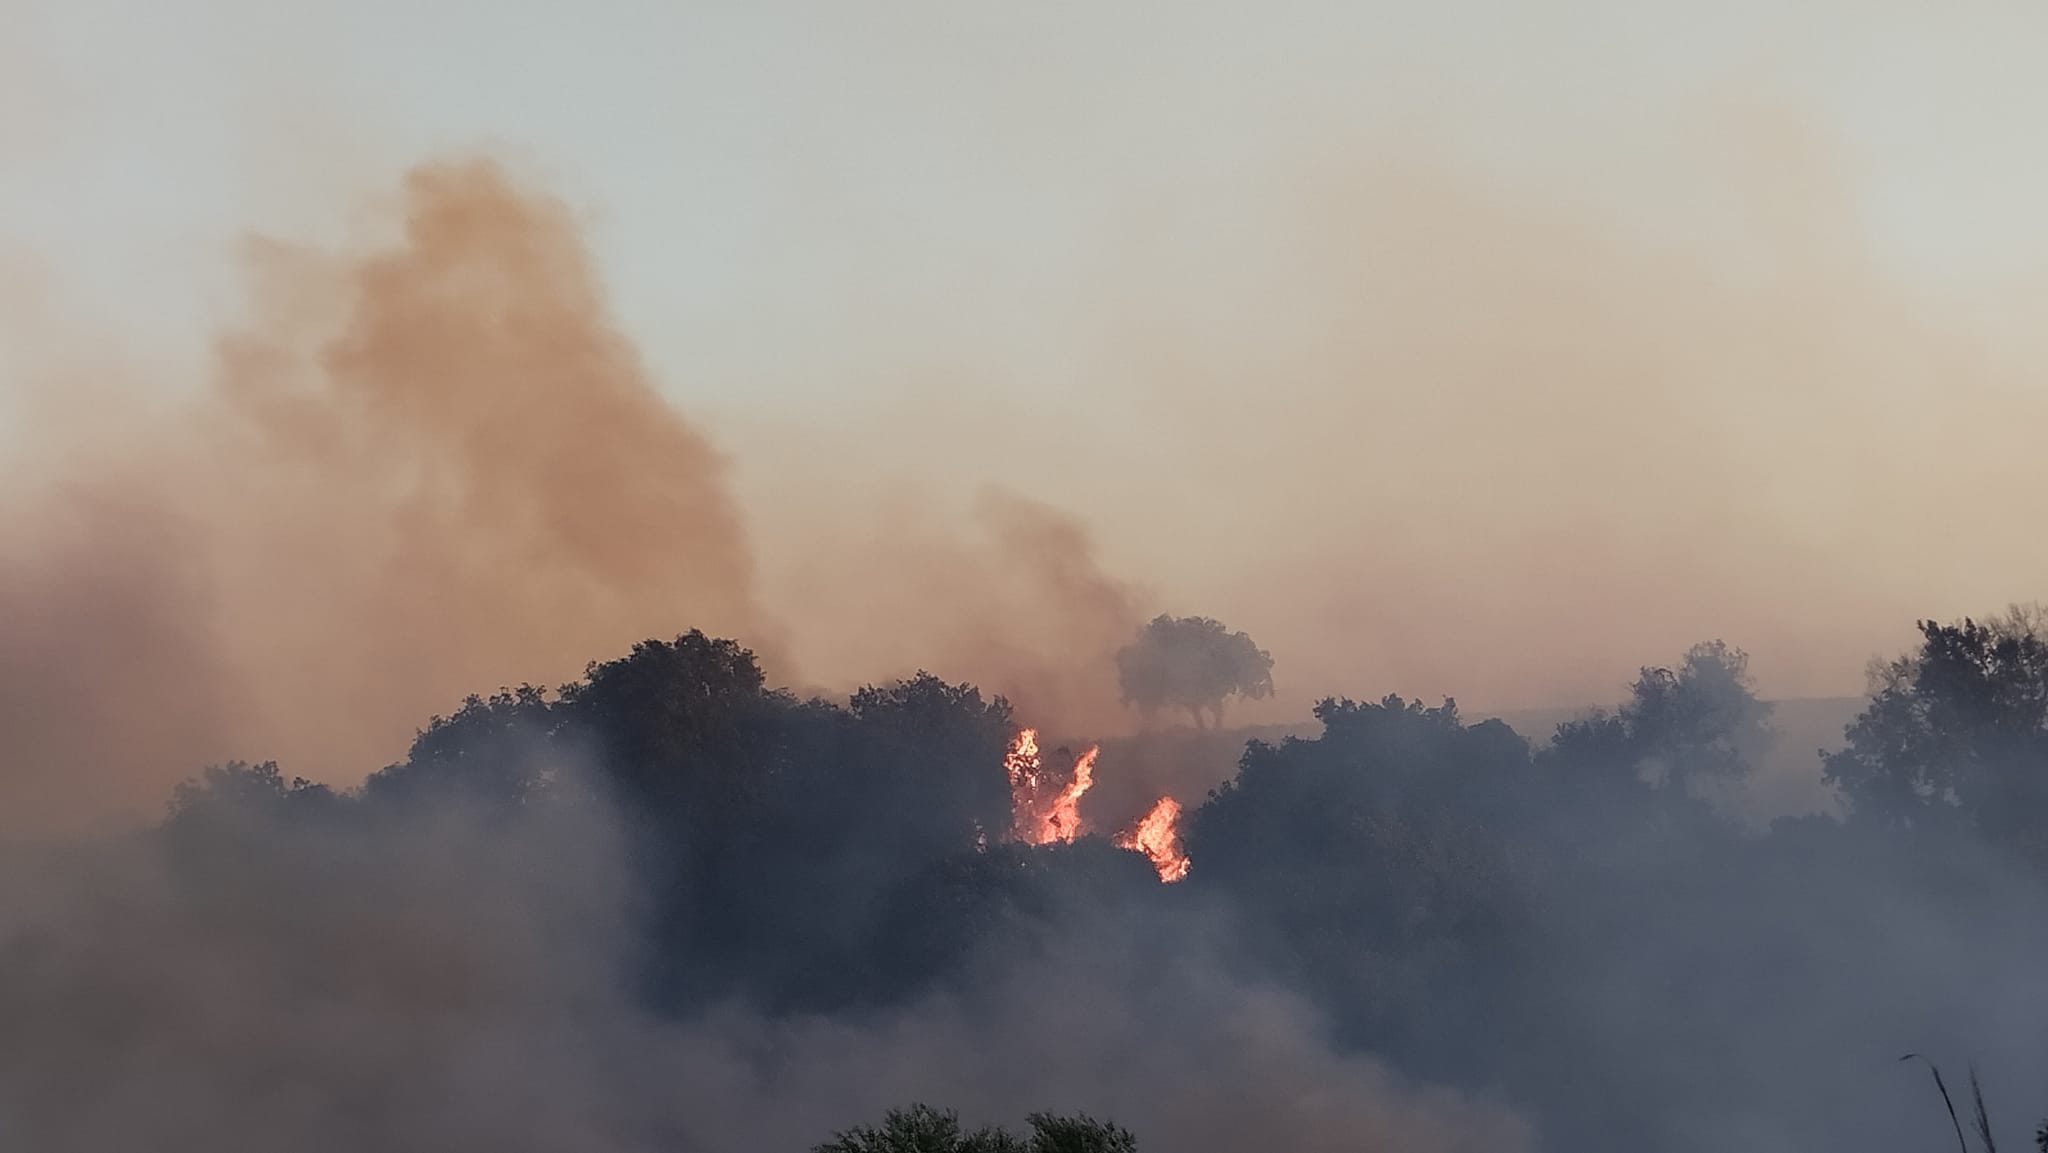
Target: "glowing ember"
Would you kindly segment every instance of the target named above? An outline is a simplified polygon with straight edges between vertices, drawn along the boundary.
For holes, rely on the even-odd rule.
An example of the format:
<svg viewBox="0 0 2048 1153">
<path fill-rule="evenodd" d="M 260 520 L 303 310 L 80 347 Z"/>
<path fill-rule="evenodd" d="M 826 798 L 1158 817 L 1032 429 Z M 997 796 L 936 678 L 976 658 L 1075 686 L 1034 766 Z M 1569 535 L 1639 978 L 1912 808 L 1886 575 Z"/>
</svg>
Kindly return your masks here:
<svg viewBox="0 0 2048 1153">
<path fill-rule="evenodd" d="M 1082 824 L 1078 811 L 1079 800 L 1093 785 L 1092 775 L 1098 749 L 1092 746 L 1077 759 L 1062 785 L 1042 764 L 1035 729 L 1020 729 L 1003 761 L 1013 798 L 1013 838 L 1028 844 L 1071 843 L 1081 834 Z"/>
<path fill-rule="evenodd" d="M 1118 847 L 1140 852 L 1150 860 L 1162 882 L 1170 883 L 1183 879 L 1191 863 L 1179 844 L 1178 823 L 1182 808 L 1172 797 L 1161 797 L 1151 810 L 1130 829 L 1117 835 L 1112 841 Z"/>
</svg>

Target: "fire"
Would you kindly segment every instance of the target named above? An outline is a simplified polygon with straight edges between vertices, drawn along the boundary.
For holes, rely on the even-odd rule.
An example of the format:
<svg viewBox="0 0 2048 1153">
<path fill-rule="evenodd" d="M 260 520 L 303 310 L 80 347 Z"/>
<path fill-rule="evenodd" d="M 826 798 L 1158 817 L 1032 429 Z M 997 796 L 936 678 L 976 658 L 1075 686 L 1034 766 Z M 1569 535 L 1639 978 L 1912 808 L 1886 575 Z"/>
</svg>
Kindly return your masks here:
<svg viewBox="0 0 2048 1153">
<path fill-rule="evenodd" d="M 1090 746 L 1077 760 L 1056 793 L 1047 794 L 1055 779 L 1043 767 L 1035 729 L 1020 729 L 1003 761 L 1012 793 L 1014 839 L 1030 844 L 1071 843 L 1082 833 L 1082 823 L 1078 810 L 1079 800 L 1093 786 L 1093 768 L 1100 749 Z"/>
<path fill-rule="evenodd" d="M 1084 831 L 1078 803 L 1092 787 L 1099 747 L 1091 746 L 1076 759 L 1069 773 L 1050 773 L 1043 764 L 1036 729 L 1019 729 L 1003 759 L 1012 798 L 1012 839 L 1027 844 L 1073 843 Z M 1115 846 L 1140 853 L 1150 861 L 1162 882 L 1173 883 L 1185 877 L 1191 863 L 1180 847 L 1178 829 L 1181 807 L 1172 797 L 1161 797 L 1135 825 L 1111 839 Z"/>
<path fill-rule="evenodd" d="M 1182 879 L 1189 871 L 1190 861 L 1179 844 L 1178 824 L 1182 809 L 1178 802 L 1169 796 L 1160 798 L 1148 813 L 1129 829 L 1113 838 L 1113 843 L 1118 847 L 1140 852 L 1150 860 L 1162 882 L 1171 883 Z"/>
<path fill-rule="evenodd" d="M 1004 758 L 1004 763 L 1009 782 L 1014 795 L 1028 784 L 1035 784 L 1036 775 L 1041 768 L 1036 729 L 1025 728 L 1019 730 Z"/>
<path fill-rule="evenodd" d="M 1055 840 L 1070 844 L 1081 832 L 1081 821 L 1078 811 L 1079 800 L 1093 785 L 1093 768 L 1100 749 L 1090 746 L 1074 763 L 1071 780 L 1053 800 L 1049 809 L 1040 819 L 1035 843 L 1043 844 Z"/>
</svg>

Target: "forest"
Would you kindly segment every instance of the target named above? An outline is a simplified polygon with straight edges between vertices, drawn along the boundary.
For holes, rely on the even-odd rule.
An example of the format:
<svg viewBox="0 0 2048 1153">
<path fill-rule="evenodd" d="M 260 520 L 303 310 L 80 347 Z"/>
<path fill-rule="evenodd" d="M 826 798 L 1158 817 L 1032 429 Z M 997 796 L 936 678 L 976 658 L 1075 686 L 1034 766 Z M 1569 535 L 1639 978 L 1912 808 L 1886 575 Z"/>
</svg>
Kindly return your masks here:
<svg viewBox="0 0 2048 1153">
<path fill-rule="evenodd" d="M 1025 719 L 975 687 L 925 672 L 827 701 L 780 690 L 745 646 L 698 632 L 641 643 L 554 690 L 524 685 L 473 698 L 421 728 L 407 756 L 347 790 L 295 777 L 272 762 L 212 765 L 178 788 L 159 827 L 37 868 L 91 897 L 37 901 L 5 885 L 0 1016 L 18 1040 L 0 1048 L 0 1123 L 36 1134 L 82 1083 L 124 1085 L 107 1060 L 155 1062 L 142 1111 L 158 1149 L 266 1147 L 282 1135 L 308 1149 L 486 1147 L 437 1137 L 438 1100 L 505 1088 L 482 1053 L 549 1054 L 537 1099 L 574 1101 L 494 1136 L 489 1148 L 814 1148 L 820 1153 L 950 1150 L 1473 1148 L 1509 1143 L 1556 1150 L 1905 1149 L 1949 1141 L 1949 1116 L 1905 1052 L 1981 1067 L 1993 1109 L 1983 1128 L 2029 1135 L 2048 1071 L 2037 1022 L 2048 858 L 2048 633 L 2037 613 L 1920 625 L 1918 646 L 1877 669 L 1869 699 L 1834 749 L 1813 755 L 1840 808 L 1746 823 L 1729 806 L 1775 735 L 1740 650 L 1714 641 L 1642 670 L 1619 703 L 1534 735 L 1462 716 L 1455 701 L 1324 699 L 1317 736 L 1247 743 L 1233 777 L 1183 804 L 1150 847 L 1186 861 L 1170 878 L 1121 813 L 1113 823 L 1060 779 L 1076 824 L 1028 837 L 1016 757 Z M 1272 659 L 1216 626 L 1206 649 L 1162 617 L 1125 654 L 1132 707 L 1220 717 L 1224 698 L 1271 690 Z M 708 1067 L 659 1038 L 723 1030 L 717 1074 L 756 1087 L 758 1114 L 820 1082 L 874 1079 L 876 1094 L 790 1109 L 788 1135 L 648 1107 Z M 1224 1019 L 1270 994 L 1301 1066 L 1371 1071 L 1326 1085 Z M 194 1099 L 279 1088 L 281 1113 L 224 1143 Z M 1030 1076 L 937 1077 L 1021 1037 Z M 1117 761 L 1047 737 L 1043 773 L 1116 774 Z M 421 1098 L 391 1116 L 355 1107 L 412 1069 Z M 1424 1105 L 1376 1105 L 1363 1120 L 1315 1097 L 1371 1092 Z M 827 1049 L 844 1063 L 789 1073 Z M 1155 726 L 1113 749 L 1170 736 Z"/>
</svg>

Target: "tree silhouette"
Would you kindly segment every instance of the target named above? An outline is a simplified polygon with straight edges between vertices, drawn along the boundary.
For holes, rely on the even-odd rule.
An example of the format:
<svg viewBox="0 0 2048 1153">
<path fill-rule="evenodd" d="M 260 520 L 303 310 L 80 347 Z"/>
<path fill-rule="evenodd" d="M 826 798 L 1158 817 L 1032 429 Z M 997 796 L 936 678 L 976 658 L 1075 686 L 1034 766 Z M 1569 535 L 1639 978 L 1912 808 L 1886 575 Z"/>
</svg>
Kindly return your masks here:
<svg viewBox="0 0 2048 1153">
<path fill-rule="evenodd" d="M 2027 917 L 2043 873 L 2013 868 L 2015 855 L 2048 862 L 2048 619 L 2020 612 L 1988 622 L 1923 623 L 1917 649 L 1880 667 L 1872 699 L 1824 767 L 1850 812 L 1745 828 L 1712 793 L 1744 776 L 1772 734 L 1741 651 L 1714 641 L 1640 674 L 1619 706 L 1565 724 L 1540 748 L 1497 720 L 1468 725 L 1453 703 L 1323 701 L 1319 737 L 1248 745 L 1232 779 L 1184 812 L 1181 835 L 1197 866 L 1183 885 L 1161 885 L 1146 861 L 1096 836 L 1044 847 L 1004 840 L 1010 802 L 1001 757 L 1015 727 L 1006 702 L 924 672 L 827 702 L 774 689 L 743 646 L 695 633 L 643 644 L 554 693 L 527 686 L 469 699 L 420 731 L 407 756 L 350 791 L 299 781 L 269 762 L 220 764 L 178 789 L 159 837 L 180 906 L 212 927 L 292 895 L 339 862 L 375 863 L 385 837 L 429 835 L 448 814 L 482 817 L 491 837 L 558 826 L 579 836 L 592 793 L 623 833 L 634 915 L 629 996 L 689 1020 L 722 1003 L 780 1018 L 870 1013 L 940 995 L 975 1002 L 985 981 L 1075 935 L 1096 948 L 1171 956 L 1202 940 L 1209 909 L 1230 916 L 1229 964 L 1309 1002 L 1334 1047 L 1367 1049 L 1409 1077 L 1513 1093 L 1556 1148 L 1690 1148 L 1697 1117 L 1770 1109 L 1793 1142 L 1844 1123 L 1836 1112 L 1770 1096 L 1785 1065 L 1702 1060 L 1700 1052 L 1768 1051 L 1866 1017 L 1887 1037 L 1977 1005 L 1959 981 L 1923 1005 L 1892 1006 L 1874 991 L 1907 969 L 1885 969 L 1897 905 L 1962 894 L 1964 908 L 1912 914 L 1978 942 Z M 1207 729 L 1228 697 L 1271 693 L 1271 657 L 1214 620 L 1159 618 L 1118 655 L 1127 701 L 1143 709 L 1188 708 Z M 964 1129 L 954 1115 L 918 1105 L 816 1147 L 822 1153 L 1133 1153 L 1130 1133 L 1085 1117 L 1034 1116 L 1026 1130 Z M 1877 1123 L 1850 1118 L 1866 1148 Z"/>
<path fill-rule="evenodd" d="M 1123 704 L 1137 707 L 1148 720 L 1161 708 L 1187 709 L 1199 728 L 1208 712 L 1220 729 L 1224 704 L 1233 695 L 1257 700 L 1273 694 L 1272 657 L 1243 632 L 1230 632 L 1221 622 L 1205 617 L 1177 618 L 1162 614 L 1143 627 L 1132 644 L 1125 646 L 1116 655 Z"/>
<path fill-rule="evenodd" d="M 1495 815 L 1529 773 L 1526 741 L 1498 721 L 1466 726 L 1452 701 L 1435 708 L 1389 696 L 1376 704 L 1327 699 L 1316 707 L 1322 735 L 1249 745 L 1238 772 L 1193 813 L 1185 836 L 1198 890 L 1233 897 L 1252 940 L 1270 952 L 1335 1012 L 1339 1027 L 1364 1044 L 1413 1056 L 1422 1047 L 1457 1041 L 1464 1031 L 1443 1027 L 1455 1014 L 1478 1013 L 1482 982 L 1459 980 L 1484 958 L 1502 954 L 1515 917 L 1515 893 Z"/>
<path fill-rule="evenodd" d="M 420 790 L 455 791 L 472 800 L 483 799 L 506 805 L 522 804 L 549 787 L 555 768 L 550 739 L 559 721 L 544 691 L 527 683 L 501 691 L 487 698 L 471 695 L 451 717 L 435 716 L 418 732 L 405 761 L 373 773 L 364 784 L 365 796 L 390 804 L 413 798 Z"/>
<path fill-rule="evenodd" d="M 177 784 L 168 809 L 172 821 L 199 821 L 218 815 L 243 816 L 264 816 L 292 803 L 331 801 L 333 794 L 327 787 L 301 778 L 285 779 L 276 761 L 254 763 L 234 761 L 205 768 L 197 779 Z"/>
<path fill-rule="evenodd" d="M 1593 777 L 1629 778 L 1676 795 L 1700 795 L 1744 777 L 1774 740 L 1770 705 L 1757 699 L 1748 671 L 1748 656 L 1742 651 L 1716 640 L 1691 647 L 1676 667 L 1643 667 L 1627 701 L 1616 713 L 1597 712 L 1562 725 L 1555 736 L 1553 761 L 1570 764 L 1573 771 Z"/>
<path fill-rule="evenodd" d="M 2003 845 L 2048 858 L 2048 696 L 2048 641 L 2037 613 L 2019 610 L 1983 623 L 1967 618 L 1959 624 L 1918 623 L 1923 639 L 1918 651 L 1875 667 L 1872 699 L 1846 731 L 1847 746 L 1825 756 L 1825 778 L 1839 790 L 1853 818 L 1897 830 L 1969 829 Z"/>
<path fill-rule="evenodd" d="M 1083 1114 L 1067 1117 L 1038 1112 L 1029 1118 L 1030 1136 L 1020 1137 L 993 1126 L 969 1132 L 962 1127 L 956 1114 L 918 1103 L 906 1110 L 890 1110 L 880 1126 L 862 1126 L 842 1132 L 831 1141 L 815 1146 L 812 1153 L 1136 1153 L 1136 1139 L 1126 1130 Z"/>
</svg>

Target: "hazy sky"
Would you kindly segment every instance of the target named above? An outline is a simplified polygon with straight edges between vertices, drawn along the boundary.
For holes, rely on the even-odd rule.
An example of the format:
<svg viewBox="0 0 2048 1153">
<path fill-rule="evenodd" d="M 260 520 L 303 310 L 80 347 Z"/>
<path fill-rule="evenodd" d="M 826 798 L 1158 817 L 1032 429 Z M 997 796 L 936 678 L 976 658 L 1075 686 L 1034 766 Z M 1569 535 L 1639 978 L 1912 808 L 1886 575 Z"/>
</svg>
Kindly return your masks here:
<svg viewBox="0 0 2048 1153">
<path fill-rule="evenodd" d="M 1061 273 L 1118 213 L 1185 181 L 1230 186 L 1293 138 L 1404 125 L 1544 196 L 1620 201 L 1694 145 L 1711 102 L 1748 89 L 1796 103 L 1850 155 L 1862 219 L 1904 269 L 1944 278 L 2033 271 L 2032 246 L 2012 243 L 2048 188 L 2048 164 L 2030 144 L 2048 96 L 2035 64 L 2048 22 L 2039 5 L 1564 3 L 1537 12 L 1513 4 L 923 3 L 238 3 L 8 0 L 5 205 L 10 230 L 74 262 L 82 293 L 188 285 L 243 228 L 319 229 L 398 168 L 436 150 L 499 146 L 534 160 L 565 194 L 592 211 L 620 302 L 645 344 L 676 369 L 705 363 L 704 336 L 769 311 L 813 328 L 845 311 L 839 291 L 879 272 L 851 258 L 881 248 L 900 261 L 887 280 L 934 279 L 984 265 L 978 279 L 1008 284 Z"/>
<path fill-rule="evenodd" d="M 249 229 L 307 241 L 342 238 L 413 162 L 478 149 L 500 154 L 582 212 L 618 314 L 671 395 L 733 454 L 772 590 L 798 588 L 826 528 L 852 534 L 877 503 L 943 520 L 990 482 L 1068 510 L 1094 532 L 1105 567 L 1164 609 L 1225 615 L 1276 649 L 1283 686 L 1299 692 L 1452 692 L 1489 706 L 1581 700 L 1708 635 L 1752 648 L 1768 689 L 1853 692 L 1867 655 L 1902 643 L 1914 615 L 1962 613 L 2044 594 L 2048 546 L 2006 538 L 2033 516 L 2030 420 L 2048 414 L 2033 337 L 2048 241 L 2047 77 L 2048 9 L 2036 3 L 1071 3 L 583 3 L 0 0 L 0 270 L 170 387 L 200 378 L 213 334 L 244 306 L 234 245 Z M 826 668 L 855 667 L 879 623 L 831 603 L 784 605 Z"/>
</svg>

